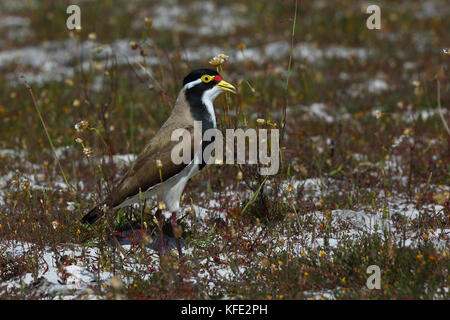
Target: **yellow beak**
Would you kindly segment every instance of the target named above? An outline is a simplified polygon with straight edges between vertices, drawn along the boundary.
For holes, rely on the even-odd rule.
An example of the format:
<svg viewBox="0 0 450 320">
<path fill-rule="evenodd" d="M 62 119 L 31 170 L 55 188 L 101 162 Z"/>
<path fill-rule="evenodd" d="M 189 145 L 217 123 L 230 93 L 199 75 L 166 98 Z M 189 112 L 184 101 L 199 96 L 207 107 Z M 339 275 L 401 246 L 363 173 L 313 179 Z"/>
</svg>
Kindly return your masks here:
<svg viewBox="0 0 450 320">
<path fill-rule="evenodd" d="M 236 94 L 236 88 L 234 86 L 227 82 L 223 80 L 221 80 L 216 86 L 225 91 L 227 91 Z"/>
</svg>

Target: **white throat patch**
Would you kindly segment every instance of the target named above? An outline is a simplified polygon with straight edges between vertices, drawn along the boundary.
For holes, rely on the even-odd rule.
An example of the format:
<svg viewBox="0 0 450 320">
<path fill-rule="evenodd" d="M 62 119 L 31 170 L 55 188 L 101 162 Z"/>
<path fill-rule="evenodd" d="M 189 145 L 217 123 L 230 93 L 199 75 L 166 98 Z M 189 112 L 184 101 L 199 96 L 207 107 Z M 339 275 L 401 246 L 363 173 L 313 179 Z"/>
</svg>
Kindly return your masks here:
<svg viewBox="0 0 450 320">
<path fill-rule="evenodd" d="M 213 103 L 216 98 L 224 91 L 218 87 L 214 86 L 214 87 L 204 92 L 201 99 L 203 103 L 207 108 L 209 114 L 213 123 L 213 127 L 216 128 L 216 120 Z"/>
</svg>

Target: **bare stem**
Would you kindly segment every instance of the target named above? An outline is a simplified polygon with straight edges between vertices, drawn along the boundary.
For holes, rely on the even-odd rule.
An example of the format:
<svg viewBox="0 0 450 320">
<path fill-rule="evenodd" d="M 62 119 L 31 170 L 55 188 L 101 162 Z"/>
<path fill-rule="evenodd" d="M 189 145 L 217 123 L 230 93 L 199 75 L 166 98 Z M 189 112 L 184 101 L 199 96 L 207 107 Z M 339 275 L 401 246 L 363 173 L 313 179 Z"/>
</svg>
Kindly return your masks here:
<svg viewBox="0 0 450 320">
<path fill-rule="evenodd" d="M 59 168 L 63 176 L 64 180 L 70 191 L 73 191 L 73 187 L 68 181 L 60 162 L 58 157 L 54 146 L 49 133 L 47 129 L 47 127 L 40 111 L 36 100 L 31 87 L 25 79 L 24 83 L 28 90 L 32 98 L 34 106 L 38 114 L 43 127 L 50 145 Z"/>
<path fill-rule="evenodd" d="M 288 95 L 288 91 L 289 81 L 291 73 L 292 61 L 294 42 L 295 30 L 296 26 L 296 22 L 298 7 L 298 0 L 296 0 L 295 3 L 295 7 L 293 23 L 292 27 L 291 40 L 291 45 L 290 50 L 288 67 L 286 80 L 285 87 L 283 112 L 282 116 L 281 135 L 281 140 L 283 140 L 286 122 L 286 114 Z"/>
<path fill-rule="evenodd" d="M 439 114 L 444 126 L 444 127 L 449 135 L 450 135 L 450 129 L 448 125 L 444 116 L 440 101 L 440 82 L 438 78 L 437 81 L 437 99 Z"/>
</svg>

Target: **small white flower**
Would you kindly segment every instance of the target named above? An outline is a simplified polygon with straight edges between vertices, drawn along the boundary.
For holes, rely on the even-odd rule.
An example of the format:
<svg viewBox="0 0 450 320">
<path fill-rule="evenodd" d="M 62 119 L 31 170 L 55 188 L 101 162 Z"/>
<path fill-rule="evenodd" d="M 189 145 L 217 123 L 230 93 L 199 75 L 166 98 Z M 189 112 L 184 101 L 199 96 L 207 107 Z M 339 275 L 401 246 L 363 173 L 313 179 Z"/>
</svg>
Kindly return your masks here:
<svg viewBox="0 0 450 320">
<path fill-rule="evenodd" d="M 75 204 L 75 202 L 67 202 L 67 206 L 66 209 L 70 211 L 74 211 L 76 209 Z"/>
</svg>

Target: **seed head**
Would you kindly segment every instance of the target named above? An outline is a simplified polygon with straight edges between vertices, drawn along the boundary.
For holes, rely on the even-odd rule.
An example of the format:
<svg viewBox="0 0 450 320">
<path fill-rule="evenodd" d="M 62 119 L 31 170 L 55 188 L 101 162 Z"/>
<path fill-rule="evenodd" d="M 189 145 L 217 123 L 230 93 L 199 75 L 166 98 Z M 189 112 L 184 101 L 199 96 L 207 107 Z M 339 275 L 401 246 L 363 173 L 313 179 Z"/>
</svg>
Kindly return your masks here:
<svg viewBox="0 0 450 320">
<path fill-rule="evenodd" d="M 412 128 L 405 128 L 403 132 L 404 135 L 411 135 L 413 131 L 412 132 Z"/>
<path fill-rule="evenodd" d="M 130 48 L 131 46 L 132 50 L 136 50 L 138 47 L 139 46 L 137 42 L 135 41 L 130 41 Z"/>
<path fill-rule="evenodd" d="M 259 117 L 256 121 L 258 125 L 264 125 L 266 123 L 265 119 L 260 118 Z"/>
<path fill-rule="evenodd" d="M 83 153 L 88 157 L 90 157 L 91 156 L 93 152 L 91 148 L 87 147 L 84 147 L 83 149 Z"/>
<path fill-rule="evenodd" d="M 122 288 L 122 283 L 120 279 L 116 276 L 115 276 L 110 279 L 110 283 L 113 288 L 117 290 Z"/>
<path fill-rule="evenodd" d="M 158 204 L 158 209 L 161 210 L 166 210 L 166 205 L 164 201 L 159 201 Z"/>
<path fill-rule="evenodd" d="M 89 128 L 89 122 L 85 120 L 83 120 L 74 125 L 76 131 L 78 132 L 82 132 L 86 129 Z"/>
<path fill-rule="evenodd" d="M 324 203 L 324 199 L 322 198 L 318 200 L 315 204 L 315 206 L 317 206 L 319 208 L 323 207 Z"/>
<path fill-rule="evenodd" d="M 144 20 L 145 23 L 148 28 L 151 28 L 152 24 L 152 19 L 150 18 L 145 17 Z"/>
<path fill-rule="evenodd" d="M 241 51 L 243 51 L 246 47 L 246 45 L 242 43 L 240 43 L 237 45 L 237 49 Z"/>
<path fill-rule="evenodd" d="M 214 66 L 219 66 L 226 62 L 226 60 L 230 57 L 223 53 L 214 57 L 208 61 L 209 63 L 210 64 Z"/>
<path fill-rule="evenodd" d="M 377 110 L 375 114 L 376 118 L 377 119 L 381 119 L 383 115 L 383 113 L 381 111 Z"/>
</svg>

